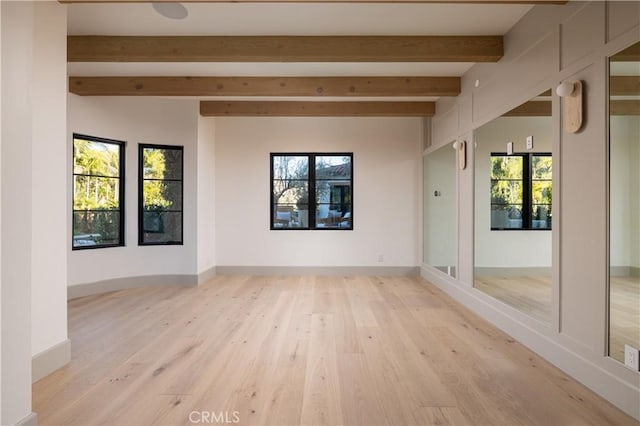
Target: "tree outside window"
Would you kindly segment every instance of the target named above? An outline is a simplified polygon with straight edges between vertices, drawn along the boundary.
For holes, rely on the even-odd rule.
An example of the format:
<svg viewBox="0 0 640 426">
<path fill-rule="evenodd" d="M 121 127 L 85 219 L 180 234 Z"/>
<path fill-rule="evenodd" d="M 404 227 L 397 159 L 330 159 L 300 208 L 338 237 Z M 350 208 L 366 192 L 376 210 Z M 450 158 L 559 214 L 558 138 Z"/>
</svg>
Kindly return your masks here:
<svg viewBox="0 0 640 426">
<path fill-rule="evenodd" d="M 537 229 L 550 230 L 552 214 L 552 155 L 545 153 L 507 155 L 493 153 L 491 157 L 491 230 L 501 230 L 518 229 L 522 230 Z"/>
<path fill-rule="evenodd" d="M 139 149 L 139 191 L 140 195 L 139 206 L 139 245 L 166 245 L 183 243 L 183 146 L 173 146 L 140 144 Z"/>
<path fill-rule="evenodd" d="M 73 236 L 72 249 L 111 247 L 124 245 L 124 142 L 82 135 L 74 134 L 73 141 Z"/>
</svg>

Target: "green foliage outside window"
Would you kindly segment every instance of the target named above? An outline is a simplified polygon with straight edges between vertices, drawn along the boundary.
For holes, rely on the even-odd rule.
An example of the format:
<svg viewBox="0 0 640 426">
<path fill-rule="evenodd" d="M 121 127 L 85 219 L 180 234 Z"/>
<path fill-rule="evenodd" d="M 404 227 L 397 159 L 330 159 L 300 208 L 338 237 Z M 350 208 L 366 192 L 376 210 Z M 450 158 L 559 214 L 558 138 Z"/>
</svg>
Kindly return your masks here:
<svg viewBox="0 0 640 426">
<path fill-rule="evenodd" d="M 490 160 L 492 229 L 503 229 L 507 228 L 522 229 L 551 229 L 552 197 L 552 157 L 548 154 L 518 154 L 510 155 L 492 154 Z"/>
<path fill-rule="evenodd" d="M 121 194 L 122 190 L 121 173 L 123 143 L 115 141 L 110 142 L 96 138 L 74 135 L 73 154 L 73 247 L 80 248 L 118 245 L 122 244 L 121 226 L 122 216 Z"/>
<path fill-rule="evenodd" d="M 119 176 L 120 154 L 118 145 L 110 144 L 79 139 L 74 139 L 74 173 L 75 177 L 74 196 L 74 209 L 79 210 L 113 209 L 119 207 Z"/>
<path fill-rule="evenodd" d="M 494 204 L 522 204 L 523 194 L 523 188 L 522 184 L 523 174 L 523 158 L 518 156 L 491 156 L 491 179 L 492 183 L 491 190 L 491 202 Z"/>
<path fill-rule="evenodd" d="M 162 179 L 164 179 L 166 167 L 166 160 L 165 155 L 167 151 L 159 149 L 147 148 L 144 151 L 143 161 L 144 173 L 144 179 L 161 179 L 159 180 L 149 180 L 144 182 L 144 206 L 145 210 L 159 210 L 169 208 L 173 203 L 165 197 Z"/>
<path fill-rule="evenodd" d="M 149 145 L 144 144 L 139 146 L 139 164 L 141 200 L 139 215 L 139 244 L 183 244 L 183 199 L 183 147 L 177 146 Z"/>
</svg>

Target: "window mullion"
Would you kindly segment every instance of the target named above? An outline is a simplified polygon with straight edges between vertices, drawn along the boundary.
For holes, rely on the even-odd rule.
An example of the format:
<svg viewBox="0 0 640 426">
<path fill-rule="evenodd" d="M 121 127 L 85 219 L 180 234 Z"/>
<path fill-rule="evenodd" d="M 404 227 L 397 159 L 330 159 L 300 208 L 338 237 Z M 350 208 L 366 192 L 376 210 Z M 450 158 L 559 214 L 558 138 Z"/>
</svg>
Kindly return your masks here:
<svg viewBox="0 0 640 426">
<path fill-rule="evenodd" d="M 120 146 L 119 169 L 120 167 L 119 174 L 120 178 L 118 182 L 119 186 L 119 202 L 120 216 L 119 218 L 120 222 L 119 237 L 122 245 L 126 244 L 125 243 L 125 226 L 126 224 L 124 207 L 125 199 L 125 174 L 126 176 L 125 149 L 126 145 L 124 143 Z"/>
<path fill-rule="evenodd" d="M 274 170 L 274 155 L 273 152 L 270 156 L 270 228 L 273 229 L 274 227 L 274 218 L 276 210 L 275 204 L 274 189 L 274 183 L 275 179 Z"/>
<path fill-rule="evenodd" d="M 315 155 L 309 155 L 308 159 L 309 169 L 308 177 L 309 177 L 308 187 L 309 195 L 308 193 L 309 204 L 308 223 L 310 229 L 316 229 L 316 211 L 317 207 L 316 202 L 316 175 L 315 171 L 316 161 Z"/>
<path fill-rule="evenodd" d="M 531 154 L 523 155 L 523 210 L 522 214 L 523 220 L 523 229 L 532 229 L 532 218 L 531 214 L 532 210 L 532 169 Z"/>
</svg>

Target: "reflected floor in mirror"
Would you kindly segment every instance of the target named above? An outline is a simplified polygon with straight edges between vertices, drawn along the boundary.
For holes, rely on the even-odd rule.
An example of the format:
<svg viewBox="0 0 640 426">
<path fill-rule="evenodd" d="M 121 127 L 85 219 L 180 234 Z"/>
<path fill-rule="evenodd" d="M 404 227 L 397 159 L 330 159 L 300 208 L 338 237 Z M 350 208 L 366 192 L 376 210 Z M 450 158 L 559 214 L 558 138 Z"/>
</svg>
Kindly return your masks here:
<svg viewBox="0 0 640 426">
<path fill-rule="evenodd" d="M 636 276 L 612 276 L 610 279 L 610 356 L 619 361 L 624 363 L 624 344 L 630 344 L 637 348 L 640 347 L 640 323 L 637 318 L 640 318 L 640 305 L 638 302 L 640 299 L 640 277 Z"/>
<path fill-rule="evenodd" d="M 475 288 L 536 319 L 545 323 L 550 323 L 551 319 L 551 278 L 543 276 L 481 276 L 475 278 Z"/>
<path fill-rule="evenodd" d="M 475 287 L 481 291 L 528 315 L 542 322 L 549 323 L 551 316 L 551 278 L 542 276 L 517 276 L 513 277 L 495 276 L 484 276 L 475 278 Z M 640 297 L 640 278 L 628 276 L 611 277 L 611 334 L 610 353 L 612 357 L 619 361 L 624 362 L 624 343 L 640 346 L 640 325 L 637 320 L 640 316 L 640 307 L 637 302 Z"/>
</svg>

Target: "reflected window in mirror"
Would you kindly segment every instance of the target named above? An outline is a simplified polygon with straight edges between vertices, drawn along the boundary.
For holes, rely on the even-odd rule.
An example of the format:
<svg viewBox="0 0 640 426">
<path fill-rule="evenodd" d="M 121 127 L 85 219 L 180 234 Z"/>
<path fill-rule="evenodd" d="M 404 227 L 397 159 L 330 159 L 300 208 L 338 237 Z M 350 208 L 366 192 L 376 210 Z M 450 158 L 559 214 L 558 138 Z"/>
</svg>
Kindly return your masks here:
<svg viewBox="0 0 640 426">
<path fill-rule="evenodd" d="M 552 156 L 553 132 L 553 123 L 551 115 L 551 92 L 550 89 L 479 128 L 474 131 L 475 209 L 474 264 L 474 284 L 475 288 L 543 323 L 551 322 L 552 274 L 552 216 L 553 160 Z M 513 142 L 513 152 L 509 152 L 507 145 Z"/>
<path fill-rule="evenodd" d="M 640 349 L 640 153 L 640 42 L 612 56 L 609 63 L 609 109 L 610 113 L 609 132 L 609 309 L 609 355 L 620 362 L 625 363 L 625 345 L 629 351 Z"/>
<path fill-rule="evenodd" d="M 456 172 L 457 162 L 456 157 L 457 153 L 451 142 L 424 157 L 423 173 L 424 181 L 424 218 L 423 227 L 424 231 L 423 242 L 424 263 L 454 277 L 456 276 L 457 255 Z"/>
<path fill-rule="evenodd" d="M 516 154 L 492 153 L 490 158 L 491 182 L 491 230 L 529 230 L 551 230 L 552 192 L 552 157 L 550 153 Z"/>
</svg>

